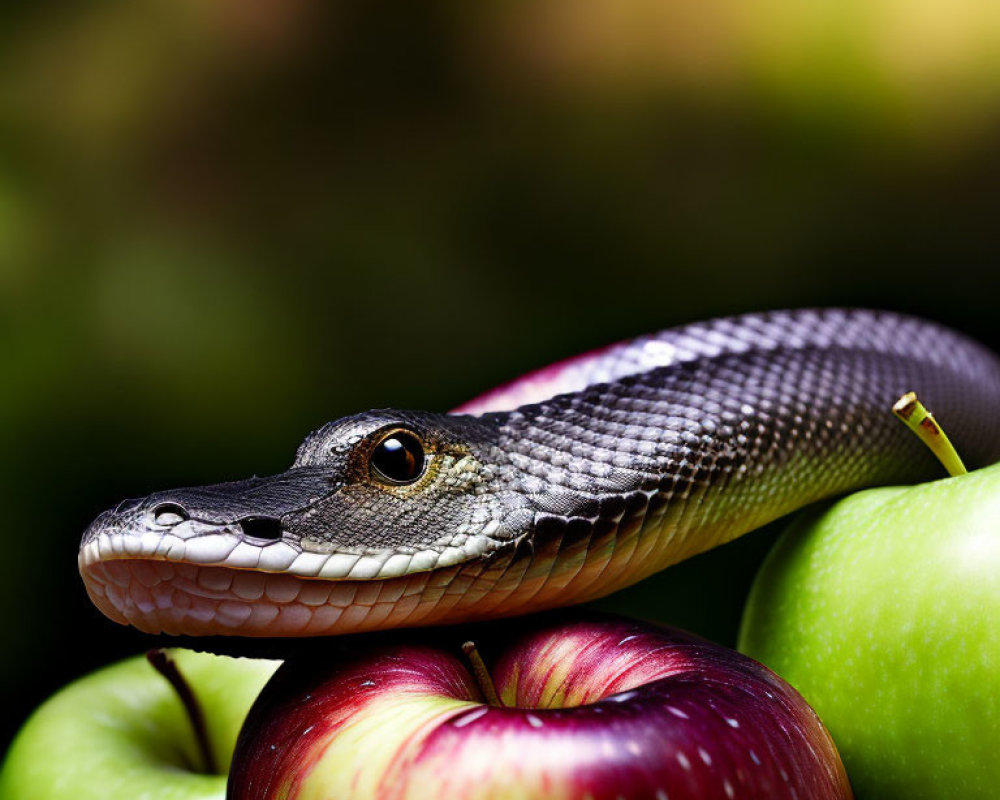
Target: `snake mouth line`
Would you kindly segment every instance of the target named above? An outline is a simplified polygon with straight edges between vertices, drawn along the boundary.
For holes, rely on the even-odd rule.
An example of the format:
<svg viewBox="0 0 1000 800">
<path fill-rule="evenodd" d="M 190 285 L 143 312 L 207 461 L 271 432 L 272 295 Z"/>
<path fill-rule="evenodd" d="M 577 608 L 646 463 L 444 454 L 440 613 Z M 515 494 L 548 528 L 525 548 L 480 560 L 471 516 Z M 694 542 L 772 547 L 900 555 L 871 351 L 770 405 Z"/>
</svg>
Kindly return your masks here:
<svg viewBox="0 0 1000 800">
<path fill-rule="evenodd" d="M 309 578 L 358 581 L 385 580 L 451 567 L 478 558 L 497 545 L 486 535 L 456 535 L 440 546 L 431 548 L 400 548 L 358 553 L 340 551 L 333 548 L 322 551 L 282 540 L 270 542 L 255 541 L 230 527 L 217 529 L 192 535 L 178 535 L 168 532 L 111 530 L 99 533 L 82 546 L 78 558 L 80 569 L 105 561 L 142 558 L 200 565 L 213 565 Z"/>
</svg>

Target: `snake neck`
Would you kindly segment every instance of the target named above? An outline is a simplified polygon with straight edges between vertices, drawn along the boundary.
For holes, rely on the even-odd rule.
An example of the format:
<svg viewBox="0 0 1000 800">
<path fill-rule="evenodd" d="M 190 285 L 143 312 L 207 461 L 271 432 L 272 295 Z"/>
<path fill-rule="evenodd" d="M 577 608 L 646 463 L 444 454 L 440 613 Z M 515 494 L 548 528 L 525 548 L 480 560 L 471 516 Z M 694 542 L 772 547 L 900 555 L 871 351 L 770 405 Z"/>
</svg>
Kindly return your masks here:
<svg viewBox="0 0 1000 800">
<path fill-rule="evenodd" d="M 889 410 L 894 399 L 913 388 L 933 407 L 946 410 L 950 434 L 969 463 L 982 466 L 1000 458 L 1000 419 L 996 413 L 1000 390 L 995 361 L 989 370 L 968 371 L 960 362 L 953 369 L 886 348 L 806 346 L 755 353 L 728 353 L 658 368 L 499 414 L 499 449 L 506 454 L 518 474 L 517 493 L 527 498 L 534 513 L 532 551 L 549 553 L 553 567 L 593 563 L 598 575 L 580 594 L 595 597 L 736 537 L 810 503 L 870 486 L 917 482 L 941 475 L 934 457 L 894 419 Z"/>
</svg>

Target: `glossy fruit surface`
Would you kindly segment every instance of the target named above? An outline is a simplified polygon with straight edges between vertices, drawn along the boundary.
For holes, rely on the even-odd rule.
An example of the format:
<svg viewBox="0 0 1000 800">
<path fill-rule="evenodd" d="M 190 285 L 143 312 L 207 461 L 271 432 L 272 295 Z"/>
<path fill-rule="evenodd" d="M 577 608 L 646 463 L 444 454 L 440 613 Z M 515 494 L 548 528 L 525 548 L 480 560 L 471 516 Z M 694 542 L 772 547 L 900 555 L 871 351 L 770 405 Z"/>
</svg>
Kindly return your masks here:
<svg viewBox="0 0 1000 800">
<path fill-rule="evenodd" d="M 1000 465 L 914 487 L 874 489 L 804 514 L 787 531 L 758 574 L 744 617 L 739 648 L 767 664 L 797 687 L 822 717 L 833 734 L 859 797 L 884 799 L 997 798 L 1000 785 L 1000 763 L 995 752 L 1000 741 L 1000 469 Z"/>
<path fill-rule="evenodd" d="M 700 798 L 847 798 L 851 796 L 834 746 L 815 714 L 789 686 L 764 667 L 733 651 L 678 631 L 617 618 L 566 615 L 514 621 L 479 629 L 496 656 L 488 659 L 503 708 L 483 703 L 477 684 L 459 653 L 458 644 L 384 643 L 365 649 L 332 647 L 324 654 L 287 661 L 257 701 L 239 738 L 229 788 L 231 798 L 550 798 Z"/>
<path fill-rule="evenodd" d="M 0 800 L 219 800 L 225 793 L 226 773 L 237 734 L 248 709 L 279 662 L 231 658 L 175 649 L 171 654 L 204 710 L 211 749 L 218 764 L 218 773 L 206 775 L 190 721 L 172 686 L 141 656 L 116 663 L 75 681 L 45 702 L 20 730 L 0 770 Z"/>
</svg>

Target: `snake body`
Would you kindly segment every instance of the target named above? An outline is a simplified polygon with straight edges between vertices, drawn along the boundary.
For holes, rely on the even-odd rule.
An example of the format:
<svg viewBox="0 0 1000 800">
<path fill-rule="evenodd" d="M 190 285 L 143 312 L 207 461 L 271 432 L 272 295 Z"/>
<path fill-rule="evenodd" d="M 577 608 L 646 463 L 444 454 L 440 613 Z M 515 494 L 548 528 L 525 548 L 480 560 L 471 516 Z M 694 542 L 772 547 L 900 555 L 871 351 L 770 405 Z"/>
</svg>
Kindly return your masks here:
<svg viewBox="0 0 1000 800">
<path fill-rule="evenodd" d="M 983 346 L 934 323 L 886 312 L 830 309 L 753 314 L 690 325 L 624 342 L 539 370 L 467 403 L 449 414 L 377 409 L 329 423 L 305 438 L 290 469 L 275 476 L 158 493 L 122 504 L 98 517 L 83 536 L 78 563 L 90 597 L 107 616 L 145 631 L 193 635 L 309 636 L 500 617 L 586 601 L 614 591 L 815 501 L 872 485 L 924 481 L 940 474 L 933 457 L 888 411 L 902 393 L 914 390 L 936 414 L 970 467 L 1000 459 L 1000 360 Z"/>
</svg>

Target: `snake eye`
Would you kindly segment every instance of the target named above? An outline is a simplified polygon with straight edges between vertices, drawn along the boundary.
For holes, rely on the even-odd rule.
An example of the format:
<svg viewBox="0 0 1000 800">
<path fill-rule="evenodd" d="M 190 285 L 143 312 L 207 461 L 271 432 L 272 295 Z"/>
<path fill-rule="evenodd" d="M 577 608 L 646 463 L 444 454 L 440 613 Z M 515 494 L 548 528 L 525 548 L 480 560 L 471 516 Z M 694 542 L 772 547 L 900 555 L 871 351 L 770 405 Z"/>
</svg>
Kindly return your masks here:
<svg viewBox="0 0 1000 800">
<path fill-rule="evenodd" d="M 175 503 L 165 502 L 157 505 L 152 512 L 155 524 L 162 526 L 172 526 L 187 520 L 189 517 L 184 508 Z"/>
<path fill-rule="evenodd" d="M 412 483 L 422 476 L 426 460 L 423 444 L 416 435 L 408 431 L 397 430 L 389 433 L 375 446 L 370 457 L 370 466 L 374 478 L 393 484 L 407 484 Z"/>
</svg>

